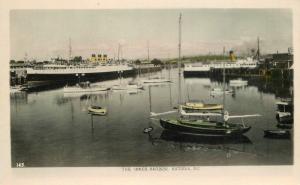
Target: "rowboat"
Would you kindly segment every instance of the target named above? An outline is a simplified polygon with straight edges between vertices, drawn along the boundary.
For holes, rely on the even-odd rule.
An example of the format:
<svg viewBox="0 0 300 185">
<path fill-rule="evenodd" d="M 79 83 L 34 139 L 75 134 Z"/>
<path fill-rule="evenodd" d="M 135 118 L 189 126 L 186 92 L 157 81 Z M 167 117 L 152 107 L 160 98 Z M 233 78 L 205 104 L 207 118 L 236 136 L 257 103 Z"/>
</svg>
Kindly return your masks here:
<svg viewBox="0 0 300 185">
<path fill-rule="evenodd" d="M 290 138 L 290 131 L 286 130 L 264 130 L 264 135 L 265 137 L 274 138 L 279 138 L 286 139 Z"/>
<path fill-rule="evenodd" d="M 219 88 L 213 88 L 210 93 L 212 95 L 223 95 L 224 93 L 227 94 L 234 94 L 234 91 L 229 89 L 227 89 L 223 91 L 223 89 Z"/>
<path fill-rule="evenodd" d="M 106 108 L 105 108 L 98 106 L 89 106 L 88 109 L 89 113 L 99 115 L 106 115 L 107 113 L 107 112 Z"/>
</svg>

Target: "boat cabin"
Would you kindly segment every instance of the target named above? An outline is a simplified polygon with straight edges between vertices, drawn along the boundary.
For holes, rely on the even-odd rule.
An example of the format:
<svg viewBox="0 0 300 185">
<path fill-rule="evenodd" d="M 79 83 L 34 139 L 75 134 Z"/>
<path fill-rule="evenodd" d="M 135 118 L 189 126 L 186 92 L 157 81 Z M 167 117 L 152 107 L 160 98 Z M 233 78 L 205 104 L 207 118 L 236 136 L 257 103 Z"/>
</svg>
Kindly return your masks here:
<svg viewBox="0 0 300 185">
<path fill-rule="evenodd" d="M 276 103 L 277 107 L 277 111 L 282 112 L 291 112 L 292 114 L 293 110 L 293 106 L 290 102 L 286 102 L 280 101 L 282 102 L 278 102 Z"/>
</svg>

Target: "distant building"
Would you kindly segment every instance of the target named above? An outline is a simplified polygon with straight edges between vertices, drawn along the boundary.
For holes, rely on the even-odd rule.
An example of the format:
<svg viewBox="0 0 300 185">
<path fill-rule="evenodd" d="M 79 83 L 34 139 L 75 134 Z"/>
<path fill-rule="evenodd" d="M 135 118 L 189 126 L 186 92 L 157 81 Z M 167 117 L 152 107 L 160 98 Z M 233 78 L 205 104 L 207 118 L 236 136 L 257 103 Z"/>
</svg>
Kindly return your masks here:
<svg viewBox="0 0 300 185">
<path fill-rule="evenodd" d="M 275 53 L 277 54 L 272 54 L 272 64 L 274 68 L 290 68 L 293 64 L 293 54 L 289 53 Z"/>
</svg>

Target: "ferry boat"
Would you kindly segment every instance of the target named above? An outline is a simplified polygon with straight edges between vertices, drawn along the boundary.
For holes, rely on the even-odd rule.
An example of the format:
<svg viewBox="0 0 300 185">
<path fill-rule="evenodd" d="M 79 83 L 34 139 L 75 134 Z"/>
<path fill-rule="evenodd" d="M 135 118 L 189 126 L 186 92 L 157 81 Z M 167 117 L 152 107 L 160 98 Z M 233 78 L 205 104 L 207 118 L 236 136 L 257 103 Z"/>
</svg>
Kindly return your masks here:
<svg viewBox="0 0 300 185">
<path fill-rule="evenodd" d="M 213 62 L 206 64 L 202 63 L 186 64 L 184 66 L 184 75 L 187 76 L 209 76 L 211 70 L 214 69 L 224 69 L 222 68 L 229 69 L 235 69 L 244 68 L 253 69 L 257 67 L 258 65 L 258 61 L 250 57 L 249 57 L 245 59 L 238 59 L 237 61 L 233 62 L 225 62 L 227 63 L 221 62 Z"/>
<path fill-rule="evenodd" d="M 134 73 L 134 68 L 130 66 L 126 65 L 99 65 L 95 66 L 91 65 L 65 65 L 47 64 L 49 65 L 44 65 L 40 68 L 27 68 L 27 81 L 43 81 L 70 82 L 72 81 L 77 82 L 81 80 L 79 79 L 92 81 L 95 80 L 99 80 L 109 78 L 117 78 L 121 73 L 123 77 L 124 76 Z"/>
</svg>

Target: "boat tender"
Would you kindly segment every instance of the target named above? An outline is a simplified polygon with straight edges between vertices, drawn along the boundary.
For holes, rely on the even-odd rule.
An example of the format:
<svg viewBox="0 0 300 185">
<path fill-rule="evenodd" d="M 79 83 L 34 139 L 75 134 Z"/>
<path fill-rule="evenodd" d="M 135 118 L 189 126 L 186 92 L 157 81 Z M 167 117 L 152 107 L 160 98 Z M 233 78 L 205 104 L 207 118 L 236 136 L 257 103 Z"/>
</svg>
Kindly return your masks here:
<svg viewBox="0 0 300 185">
<path fill-rule="evenodd" d="M 286 130 L 264 130 L 264 137 L 275 138 L 279 138 L 286 139 L 290 138 L 291 134 L 290 135 L 290 131 Z"/>
<path fill-rule="evenodd" d="M 98 106 L 89 106 L 88 109 L 89 113 L 99 115 L 106 115 L 107 113 L 107 112 L 106 108 L 105 108 Z"/>
</svg>

